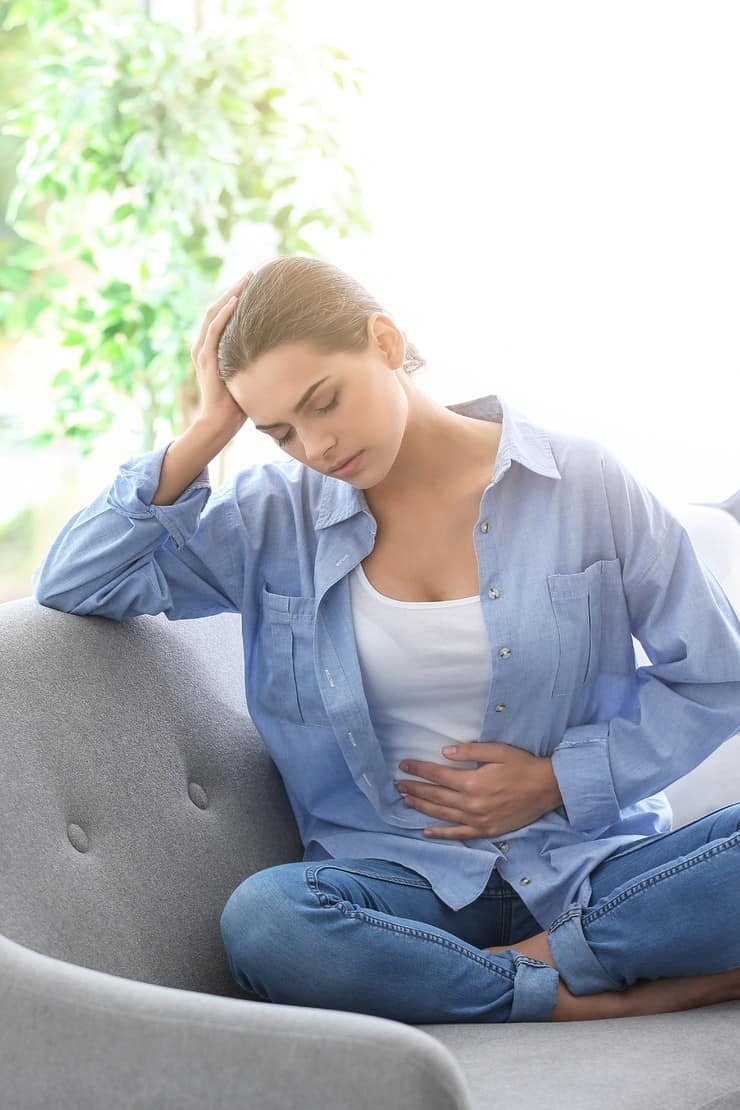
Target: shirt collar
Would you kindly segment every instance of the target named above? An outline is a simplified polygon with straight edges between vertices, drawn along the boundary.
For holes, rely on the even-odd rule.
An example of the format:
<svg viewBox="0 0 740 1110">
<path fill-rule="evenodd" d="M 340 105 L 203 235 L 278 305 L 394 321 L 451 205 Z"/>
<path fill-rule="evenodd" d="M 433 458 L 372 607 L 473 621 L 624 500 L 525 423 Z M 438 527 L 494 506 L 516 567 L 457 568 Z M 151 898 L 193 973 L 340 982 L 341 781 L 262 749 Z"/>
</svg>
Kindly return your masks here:
<svg viewBox="0 0 740 1110">
<path fill-rule="evenodd" d="M 561 476 L 554 458 L 549 437 L 545 429 L 530 422 L 518 411 L 497 395 L 490 395 L 446 406 L 449 410 L 464 416 L 495 421 L 502 424 L 502 432 L 492 477 L 491 484 L 515 461 L 540 475 L 560 480 Z M 315 528 L 321 529 L 348 518 L 360 511 L 370 512 L 363 490 L 356 488 L 350 483 L 323 474 L 323 488 Z"/>
</svg>

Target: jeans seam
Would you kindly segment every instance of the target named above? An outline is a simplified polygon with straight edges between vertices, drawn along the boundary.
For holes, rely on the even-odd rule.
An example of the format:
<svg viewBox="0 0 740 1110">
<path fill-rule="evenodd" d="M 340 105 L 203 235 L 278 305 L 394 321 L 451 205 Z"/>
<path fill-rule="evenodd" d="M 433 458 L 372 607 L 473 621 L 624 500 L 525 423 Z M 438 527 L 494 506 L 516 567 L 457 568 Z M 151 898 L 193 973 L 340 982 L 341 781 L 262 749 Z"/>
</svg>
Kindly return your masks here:
<svg viewBox="0 0 740 1110">
<path fill-rule="evenodd" d="M 345 916 L 361 917 L 366 923 L 407 935 L 424 938 L 439 943 L 453 951 L 460 953 L 488 968 L 497 972 L 513 985 L 515 976 L 513 972 L 501 967 L 485 957 L 479 956 L 460 945 L 456 945 L 445 939 L 422 930 L 417 930 L 394 923 L 381 921 L 369 916 L 362 910 L 358 908 L 351 910 L 345 909 L 350 904 L 327 894 L 319 889 L 317 879 L 317 871 L 326 864 L 322 864 L 317 868 L 306 868 L 304 872 L 307 885 L 322 907 L 332 907 L 337 909 Z M 521 953 L 521 961 L 538 965 L 538 961 L 533 961 Z"/>
<path fill-rule="evenodd" d="M 330 903 L 346 917 L 358 917 L 362 919 L 368 924 L 390 931 L 418 938 L 426 939 L 459 953 L 489 969 L 495 971 L 513 985 L 515 977 L 514 973 L 471 951 L 434 934 L 418 929 L 414 929 L 397 923 L 378 920 L 359 908 L 347 909 L 348 903 L 337 900 L 330 899 Z M 539 962 L 522 955 L 521 960 L 539 967 Z"/>
<path fill-rule="evenodd" d="M 582 912 L 584 908 L 578 905 L 575 905 L 566 910 L 552 921 L 548 927 L 548 931 L 552 931 L 563 924 L 571 918 Z"/>
<path fill-rule="evenodd" d="M 603 905 L 588 911 L 583 909 L 582 920 L 583 924 L 590 924 L 629 898 L 655 885 L 661 881 L 706 860 L 723 851 L 737 846 L 740 842 L 740 833 L 725 839 L 723 843 L 715 845 L 710 849 L 700 855 L 673 865 L 665 869 L 658 874 L 642 880 L 619 894 Z M 563 916 L 564 919 L 574 914 L 570 911 Z M 559 918 L 551 927 L 559 923 Z"/>
</svg>

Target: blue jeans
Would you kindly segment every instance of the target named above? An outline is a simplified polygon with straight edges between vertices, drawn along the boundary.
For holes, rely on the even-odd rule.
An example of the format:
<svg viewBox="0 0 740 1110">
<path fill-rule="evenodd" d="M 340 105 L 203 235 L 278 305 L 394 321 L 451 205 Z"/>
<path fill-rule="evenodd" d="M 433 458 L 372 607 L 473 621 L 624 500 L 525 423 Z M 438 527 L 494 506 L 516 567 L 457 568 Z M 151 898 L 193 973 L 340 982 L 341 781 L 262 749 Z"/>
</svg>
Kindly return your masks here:
<svg viewBox="0 0 740 1110">
<path fill-rule="evenodd" d="M 514 889 L 495 869 L 477 900 L 455 912 L 440 900 L 422 875 L 396 862 L 375 858 L 340 858 L 278 864 L 251 874 L 229 895 L 219 922 L 232 976 L 242 989 L 263 1001 L 358 1012 L 413 1024 L 549 1021 L 554 1009 L 559 978 L 574 995 L 623 990 L 638 980 L 717 973 L 740 965 L 740 803 L 732 804 L 673 831 L 646 838 L 606 858 L 591 874 L 593 893 L 587 907 L 573 903 L 548 926 L 548 939 L 556 968 L 511 949 L 495 955 L 484 949 L 514 943 L 544 931 Z"/>
</svg>

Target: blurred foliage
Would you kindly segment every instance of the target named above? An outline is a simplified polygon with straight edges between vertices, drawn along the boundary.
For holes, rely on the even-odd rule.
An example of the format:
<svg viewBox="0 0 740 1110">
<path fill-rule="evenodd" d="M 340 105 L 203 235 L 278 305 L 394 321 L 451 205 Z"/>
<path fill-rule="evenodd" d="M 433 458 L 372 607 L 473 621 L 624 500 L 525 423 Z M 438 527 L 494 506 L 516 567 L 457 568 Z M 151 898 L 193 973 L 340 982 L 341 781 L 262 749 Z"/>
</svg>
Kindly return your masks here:
<svg viewBox="0 0 740 1110">
<path fill-rule="evenodd" d="M 0 4 L 3 58 L 13 60 L 12 107 L 4 112 L 0 138 L 15 136 L 17 166 L 4 217 L 5 246 L 0 259 L 0 323 L 7 339 L 52 326 L 73 358 L 52 377 L 54 421 L 29 441 L 35 447 L 63 437 L 76 439 L 84 458 L 113 422 L 121 395 L 133 402 L 141 420 L 141 451 L 155 447 L 155 424 L 165 421 L 175 435 L 188 427 L 201 399 L 189 352 L 205 311 L 228 281 L 221 273 L 228 243 L 250 223 L 274 230 L 277 255 L 318 254 L 311 242 L 312 224 L 344 238 L 359 227 L 369 232 L 354 168 L 343 160 L 332 130 L 331 102 L 351 88 L 362 93 L 356 74 L 367 72 L 336 47 L 324 44 L 310 55 L 292 38 L 284 0 L 231 0 L 228 21 L 190 31 L 150 18 L 144 5 L 127 0 L 16 0 Z M 337 180 L 330 196 L 323 185 L 320 208 L 302 197 L 301 180 L 319 160 Z M 77 273 L 87 291 L 73 290 Z"/>
</svg>

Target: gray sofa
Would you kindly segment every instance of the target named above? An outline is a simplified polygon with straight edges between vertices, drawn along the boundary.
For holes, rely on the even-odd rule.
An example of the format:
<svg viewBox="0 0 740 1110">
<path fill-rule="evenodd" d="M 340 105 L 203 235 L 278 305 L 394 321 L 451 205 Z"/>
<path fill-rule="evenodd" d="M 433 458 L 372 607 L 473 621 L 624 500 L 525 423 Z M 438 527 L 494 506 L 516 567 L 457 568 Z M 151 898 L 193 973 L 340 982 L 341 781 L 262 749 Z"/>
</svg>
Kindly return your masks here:
<svg viewBox="0 0 740 1110">
<path fill-rule="evenodd" d="M 302 847 L 280 776 L 250 719 L 244 700 L 239 616 L 226 614 L 180 623 L 148 615 L 121 623 L 58 612 L 28 597 L 0 605 L 3 740 L 0 759 L 0 1104 L 4 1110 L 71 1110 L 137 1108 L 300 1110 L 484 1110 L 623 1110 L 736 1110 L 740 1105 L 740 1001 L 646 1017 L 584 1022 L 413 1026 L 360 1014 L 265 1003 L 242 994 L 230 975 L 219 931 L 219 915 L 232 888 L 255 870 L 302 858 Z M 740 733 L 668 790 L 676 827 L 740 798 Z M 739 606 L 740 526 L 727 506 L 688 506 L 685 521 L 697 549 Z"/>
</svg>

